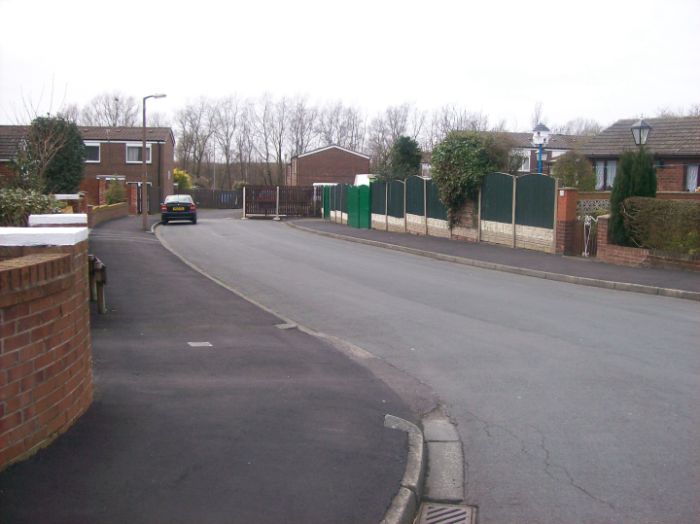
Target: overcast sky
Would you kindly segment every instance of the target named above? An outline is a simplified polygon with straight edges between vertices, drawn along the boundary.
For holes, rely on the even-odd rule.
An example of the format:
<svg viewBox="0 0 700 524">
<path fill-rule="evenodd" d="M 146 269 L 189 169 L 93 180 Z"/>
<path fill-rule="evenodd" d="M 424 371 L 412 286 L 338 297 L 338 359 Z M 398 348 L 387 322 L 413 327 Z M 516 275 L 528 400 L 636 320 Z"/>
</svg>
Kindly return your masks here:
<svg viewBox="0 0 700 524">
<path fill-rule="evenodd" d="M 264 91 L 276 95 L 306 95 L 313 103 L 337 100 L 363 108 L 369 116 L 387 106 L 408 102 L 428 110 L 450 103 L 487 114 L 492 122 L 504 119 L 511 130 L 528 130 L 534 105 L 541 101 L 546 122 L 551 125 L 582 117 L 609 124 L 620 118 L 655 115 L 659 108 L 681 109 L 700 102 L 700 0 L 510 1 L 413 1 L 355 0 L 348 2 L 298 0 L 194 1 L 126 0 L 110 1 L 0 0 L 0 123 L 13 124 L 25 117 L 27 104 L 42 112 L 57 111 L 64 102 L 82 106 L 101 93 L 117 91 L 139 98 L 157 92 L 167 93 L 167 99 L 149 102 L 149 110 L 170 114 L 200 96 L 217 97 L 233 94 L 258 98 Z"/>
</svg>

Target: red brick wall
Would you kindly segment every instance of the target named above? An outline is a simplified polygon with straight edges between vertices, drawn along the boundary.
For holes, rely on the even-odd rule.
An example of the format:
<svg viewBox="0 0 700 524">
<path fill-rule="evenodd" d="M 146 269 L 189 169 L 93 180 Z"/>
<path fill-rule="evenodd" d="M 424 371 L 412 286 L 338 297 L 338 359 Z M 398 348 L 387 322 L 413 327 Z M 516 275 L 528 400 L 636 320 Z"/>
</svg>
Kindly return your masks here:
<svg viewBox="0 0 700 524">
<path fill-rule="evenodd" d="M 74 246 L 60 247 L 0 247 L 0 469 L 33 453 L 67 430 L 90 405 L 93 393 L 88 284 L 87 279 L 87 241 Z"/>
<path fill-rule="evenodd" d="M 684 164 L 676 163 L 670 163 L 661 167 L 657 167 L 656 171 L 657 181 L 657 191 L 683 191 L 685 168 Z"/>
<path fill-rule="evenodd" d="M 317 182 L 353 184 L 355 174 L 362 174 L 369 173 L 369 159 L 338 149 L 332 148 L 306 156 L 296 158 L 296 178 L 295 185 L 304 186 L 309 186 Z"/>
<path fill-rule="evenodd" d="M 658 267 L 676 269 L 682 269 L 694 271 L 700 271 L 700 256 L 674 256 L 670 254 L 653 252 L 648 249 L 614 245 L 609 243 L 608 234 L 608 220 L 606 216 L 599 217 L 597 235 L 597 252 L 596 256 L 599 260 L 613 264 L 637 267 Z"/>
<path fill-rule="evenodd" d="M 576 248 L 575 243 L 576 227 L 578 226 L 577 215 L 578 190 L 573 188 L 563 188 L 558 190 L 557 199 L 557 216 L 556 239 L 556 245 L 555 252 L 561 254 L 575 254 Z"/>
<path fill-rule="evenodd" d="M 118 218 L 128 216 L 129 212 L 128 204 L 125 202 L 102 206 L 95 206 L 97 207 L 90 206 L 88 210 L 88 227 L 92 228 L 104 222 Z"/>
</svg>

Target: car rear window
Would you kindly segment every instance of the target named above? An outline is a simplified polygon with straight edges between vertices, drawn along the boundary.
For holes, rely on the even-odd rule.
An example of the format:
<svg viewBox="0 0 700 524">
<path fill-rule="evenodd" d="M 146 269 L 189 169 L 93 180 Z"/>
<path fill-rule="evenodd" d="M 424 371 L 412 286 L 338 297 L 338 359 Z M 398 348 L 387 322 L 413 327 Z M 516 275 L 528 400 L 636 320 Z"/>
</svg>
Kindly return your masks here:
<svg viewBox="0 0 700 524">
<path fill-rule="evenodd" d="M 192 203 L 192 199 L 190 195 L 170 195 L 165 198 L 165 203 L 180 202 Z"/>
</svg>

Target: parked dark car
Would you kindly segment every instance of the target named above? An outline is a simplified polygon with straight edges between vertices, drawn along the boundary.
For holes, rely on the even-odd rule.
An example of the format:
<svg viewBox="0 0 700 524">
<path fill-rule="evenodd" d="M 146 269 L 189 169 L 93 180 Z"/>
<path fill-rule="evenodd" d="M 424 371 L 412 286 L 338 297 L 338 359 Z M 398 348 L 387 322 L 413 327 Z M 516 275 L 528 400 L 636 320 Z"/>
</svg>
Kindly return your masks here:
<svg viewBox="0 0 700 524">
<path fill-rule="evenodd" d="M 188 220 L 195 224 L 197 223 L 197 209 L 196 204 L 190 195 L 185 194 L 181 195 L 171 195 L 167 196 L 161 206 L 161 222 L 166 225 L 169 221 L 176 220 Z"/>
</svg>

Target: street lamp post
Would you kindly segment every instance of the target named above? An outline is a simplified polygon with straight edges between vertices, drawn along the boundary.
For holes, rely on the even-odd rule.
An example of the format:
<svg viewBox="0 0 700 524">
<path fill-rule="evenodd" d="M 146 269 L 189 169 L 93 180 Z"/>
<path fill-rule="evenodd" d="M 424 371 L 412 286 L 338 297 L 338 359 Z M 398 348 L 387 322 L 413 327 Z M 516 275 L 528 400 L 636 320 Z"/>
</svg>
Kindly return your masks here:
<svg viewBox="0 0 700 524">
<path fill-rule="evenodd" d="M 644 146 L 646 143 L 652 127 L 642 119 L 639 119 L 631 128 L 632 133 L 636 146 Z"/>
<path fill-rule="evenodd" d="M 543 170 L 542 159 L 543 151 L 543 147 L 548 144 L 550 130 L 544 125 L 539 122 L 533 130 L 533 136 L 532 143 L 538 147 L 538 162 L 537 169 L 538 173 L 542 174 Z"/>
<path fill-rule="evenodd" d="M 141 153 L 142 157 L 141 197 L 142 225 L 144 231 L 148 231 L 148 214 L 147 185 L 148 181 L 147 166 L 146 128 L 146 101 L 150 98 L 162 98 L 166 97 L 166 94 L 153 94 L 144 97 L 142 106 L 143 114 L 143 120 L 142 149 Z"/>
</svg>

